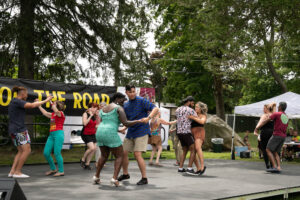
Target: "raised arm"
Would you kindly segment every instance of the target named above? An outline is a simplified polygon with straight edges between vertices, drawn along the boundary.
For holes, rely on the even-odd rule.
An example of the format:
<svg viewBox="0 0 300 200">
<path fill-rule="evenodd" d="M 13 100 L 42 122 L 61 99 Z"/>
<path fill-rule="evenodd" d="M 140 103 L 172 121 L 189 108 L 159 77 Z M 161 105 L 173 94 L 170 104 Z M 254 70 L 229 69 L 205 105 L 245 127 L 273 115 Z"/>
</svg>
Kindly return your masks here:
<svg viewBox="0 0 300 200">
<path fill-rule="evenodd" d="M 208 116 L 204 115 L 200 118 L 201 117 L 197 117 L 192 115 L 188 117 L 188 118 L 193 120 L 200 124 L 205 124 L 207 119 L 207 117 Z"/>
<path fill-rule="evenodd" d="M 141 122 L 140 120 L 128 121 L 124 110 L 122 107 L 119 107 L 118 109 L 119 119 L 124 126 L 129 127 Z"/>
<path fill-rule="evenodd" d="M 168 122 L 160 118 L 160 123 L 166 125 L 171 125 L 177 123 L 177 121 L 176 120 L 169 122 Z"/>
<path fill-rule="evenodd" d="M 45 100 L 41 101 L 36 101 L 32 103 L 26 102 L 24 106 L 25 109 L 29 109 L 36 108 L 51 100 L 53 97 L 54 96 L 48 96 Z"/>
<path fill-rule="evenodd" d="M 55 101 L 51 106 L 52 109 L 56 115 L 56 116 L 61 117 L 62 116 L 62 112 L 57 109 L 57 105 Z"/>
<path fill-rule="evenodd" d="M 84 126 L 86 126 L 89 122 L 93 116 L 93 114 L 89 111 L 88 111 L 90 115 L 91 116 L 87 117 L 87 113 L 85 112 L 82 117 L 82 121 Z"/>
<path fill-rule="evenodd" d="M 46 111 L 42 106 L 40 106 L 38 107 L 40 111 L 41 111 L 44 116 L 46 116 L 46 117 L 51 119 L 52 115 L 51 113 Z"/>
</svg>

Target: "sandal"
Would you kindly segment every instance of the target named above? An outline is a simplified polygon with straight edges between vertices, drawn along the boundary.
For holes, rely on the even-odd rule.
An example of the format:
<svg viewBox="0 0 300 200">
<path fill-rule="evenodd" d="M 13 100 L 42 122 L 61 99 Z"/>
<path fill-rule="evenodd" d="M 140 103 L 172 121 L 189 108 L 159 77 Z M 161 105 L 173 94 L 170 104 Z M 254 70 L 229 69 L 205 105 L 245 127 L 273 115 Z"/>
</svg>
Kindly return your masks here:
<svg viewBox="0 0 300 200">
<path fill-rule="evenodd" d="M 85 166 L 85 161 L 82 161 L 82 159 L 80 159 L 80 165 L 84 170 Z"/>
<path fill-rule="evenodd" d="M 100 184 L 100 176 L 99 178 L 95 176 L 93 176 L 93 182 L 96 184 Z"/>
<path fill-rule="evenodd" d="M 111 180 L 111 185 L 117 187 L 119 187 L 121 185 L 117 179 L 116 181 L 113 177 Z"/>
<path fill-rule="evenodd" d="M 50 170 L 52 171 L 48 171 L 44 174 L 47 176 L 55 174 L 58 170 L 52 170 L 54 171 Z"/>
<path fill-rule="evenodd" d="M 53 176 L 55 177 L 64 176 L 64 172 L 60 173 L 62 172 L 56 172 Z"/>
</svg>

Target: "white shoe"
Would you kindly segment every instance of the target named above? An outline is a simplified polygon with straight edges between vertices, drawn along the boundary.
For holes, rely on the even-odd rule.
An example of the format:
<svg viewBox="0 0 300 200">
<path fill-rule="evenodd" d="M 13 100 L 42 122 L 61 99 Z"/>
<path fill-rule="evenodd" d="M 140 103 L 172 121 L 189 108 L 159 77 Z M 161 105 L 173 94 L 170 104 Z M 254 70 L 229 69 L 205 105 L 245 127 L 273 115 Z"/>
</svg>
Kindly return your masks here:
<svg viewBox="0 0 300 200">
<path fill-rule="evenodd" d="M 25 174 L 17 175 L 15 174 L 11 177 L 16 178 L 28 178 L 31 177 Z"/>
<path fill-rule="evenodd" d="M 117 179 L 116 181 L 113 177 L 111 180 L 111 185 L 117 187 L 121 186 L 121 184 Z"/>
<path fill-rule="evenodd" d="M 13 176 L 14 175 L 9 173 L 8 176 L 8 178 L 12 178 Z"/>
<path fill-rule="evenodd" d="M 100 184 L 100 178 L 98 178 L 95 176 L 93 176 L 93 182 L 96 184 Z"/>
</svg>

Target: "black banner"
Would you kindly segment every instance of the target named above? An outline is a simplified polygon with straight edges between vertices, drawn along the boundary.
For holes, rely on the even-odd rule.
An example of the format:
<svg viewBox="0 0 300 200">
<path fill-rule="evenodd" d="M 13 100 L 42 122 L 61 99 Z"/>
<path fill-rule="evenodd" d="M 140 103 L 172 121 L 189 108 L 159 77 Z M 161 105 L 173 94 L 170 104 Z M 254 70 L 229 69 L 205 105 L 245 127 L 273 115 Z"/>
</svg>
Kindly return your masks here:
<svg viewBox="0 0 300 200">
<path fill-rule="evenodd" d="M 48 82 L 38 81 L 34 80 L 20 79 L 12 79 L 0 77 L 0 114 L 7 114 L 8 107 L 13 97 L 16 97 L 16 94 L 12 94 L 12 88 L 15 86 L 22 86 L 28 89 L 28 97 L 27 101 L 32 103 L 35 99 L 44 100 L 47 96 L 51 95 L 54 97 L 53 101 L 59 100 L 65 102 L 66 107 L 65 114 L 72 116 L 81 116 L 82 114 L 88 107 L 87 107 L 90 102 L 94 102 L 98 103 L 103 102 L 109 103 L 111 96 L 117 91 L 117 87 L 109 86 L 101 86 L 83 85 L 71 84 Z M 37 114 L 41 114 L 38 108 L 26 110 L 27 114 L 35 115 Z M 48 110 L 50 107 L 50 103 L 47 103 L 42 106 Z"/>
</svg>

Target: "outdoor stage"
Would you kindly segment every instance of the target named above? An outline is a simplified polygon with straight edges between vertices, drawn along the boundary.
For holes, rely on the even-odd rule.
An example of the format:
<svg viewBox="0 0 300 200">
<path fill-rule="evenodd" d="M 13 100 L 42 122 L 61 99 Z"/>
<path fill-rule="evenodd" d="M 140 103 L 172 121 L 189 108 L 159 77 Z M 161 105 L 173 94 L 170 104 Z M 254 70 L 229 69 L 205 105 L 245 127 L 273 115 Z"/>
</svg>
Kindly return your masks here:
<svg viewBox="0 0 300 200">
<path fill-rule="evenodd" d="M 118 188 L 110 186 L 109 182 L 112 176 L 113 165 L 110 161 L 102 172 L 101 185 L 96 185 L 92 184 L 92 178 L 94 171 L 83 170 L 78 163 L 74 164 L 65 164 L 65 176 L 56 178 L 44 176 L 44 172 L 48 169 L 48 165 L 29 165 L 25 166 L 23 172 L 31 176 L 31 178 L 27 179 L 18 180 L 20 185 L 28 200 L 41 199 L 47 200 L 62 199 L 103 199 L 107 200 L 112 199 L 132 200 L 145 199 L 153 200 L 158 199 L 216 199 L 234 197 L 253 193 L 254 194 L 267 191 L 289 188 L 290 187 L 300 187 L 300 171 L 299 165 L 282 163 L 283 170 L 281 174 L 272 174 L 264 172 L 264 162 L 258 162 L 235 161 L 225 160 L 206 160 L 207 171 L 204 175 L 199 177 L 189 176 L 177 173 L 177 167 L 173 166 L 174 160 L 161 161 L 164 167 L 151 167 L 147 166 L 147 171 L 149 184 L 145 186 L 137 186 L 136 183 L 140 178 L 140 173 L 135 161 L 131 162 L 129 168 L 131 179 L 122 183 L 125 184 Z M 9 167 L 0 167 L 0 178 L 6 178 L 9 171 Z"/>
</svg>

